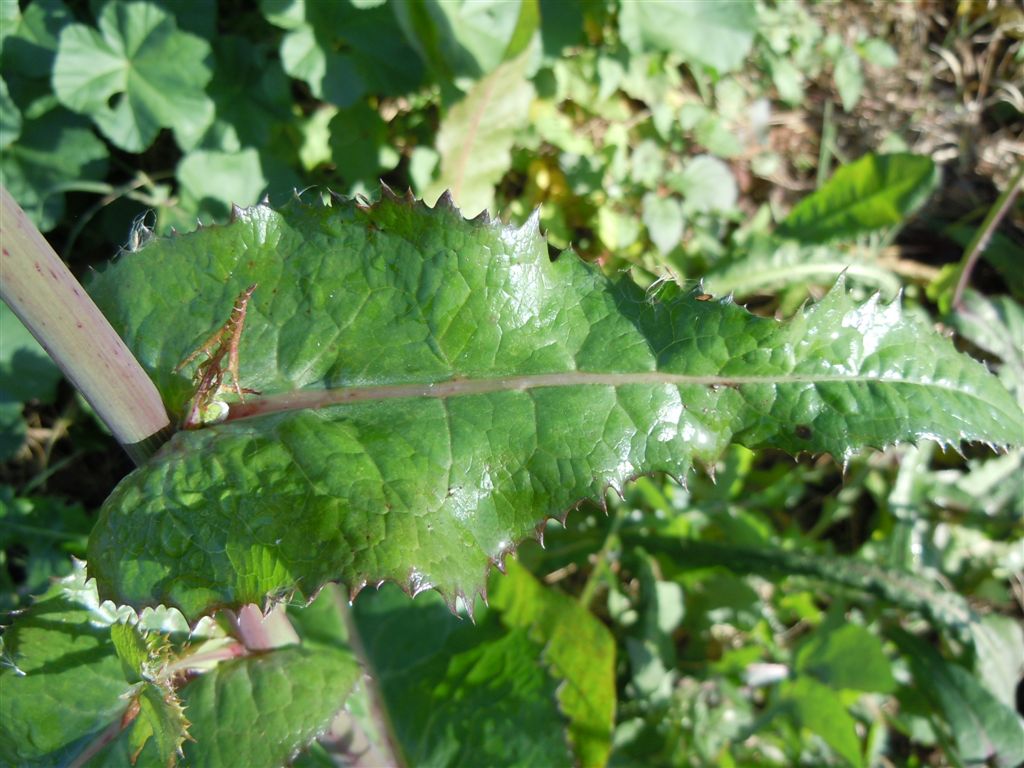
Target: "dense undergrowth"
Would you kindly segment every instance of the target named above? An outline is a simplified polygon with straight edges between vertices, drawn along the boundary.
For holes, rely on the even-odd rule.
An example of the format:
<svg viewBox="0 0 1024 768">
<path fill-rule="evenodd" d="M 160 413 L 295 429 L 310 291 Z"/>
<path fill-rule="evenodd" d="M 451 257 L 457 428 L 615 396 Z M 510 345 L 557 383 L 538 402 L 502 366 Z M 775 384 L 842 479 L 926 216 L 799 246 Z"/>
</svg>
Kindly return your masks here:
<svg viewBox="0 0 1024 768">
<path fill-rule="evenodd" d="M 711 305 L 729 294 L 756 314 L 792 322 L 842 276 L 850 302 L 899 300 L 914 329 L 933 325 L 994 371 L 1019 405 L 1024 403 L 1024 325 L 1020 205 L 1009 193 L 1020 184 L 1024 13 L 1007 2 L 863 7 L 792 3 L 466 2 L 260 2 L 258 12 L 238 3 L 0 1 L 0 171 L 5 186 L 88 286 L 118 251 L 123 263 L 158 236 L 230 220 L 231 206 L 328 198 L 327 190 L 377 199 L 381 181 L 434 203 L 445 189 L 470 217 L 485 209 L 517 228 L 536 210 L 552 257 L 568 247 L 615 279 L 628 272 L 651 304 L 682 300 Z M 113 764 L 130 754 L 165 763 L 181 746 L 190 764 L 280 763 L 319 732 L 295 764 L 570 764 L 598 765 L 1017 764 L 1024 758 L 1020 683 L 1024 666 L 1024 455 L 945 437 L 835 456 L 730 446 L 719 456 L 696 454 L 694 472 L 643 477 L 545 527 L 542 547 L 529 539 L 489 583 L 489 608 L 475 602 L 476 625 L 452 615 L 442 596 L 427 590 L 411 600 L 391 584 L 361 591 L 349 610 L 341 590 L 328 587 L 310 609 L 288 589 L 256 589 L 286 603 L 297 638 L 262 656 L 239 642 L 241 619 L 204 620 L 192 635 L 180 616 L 99 605 L 72 558 L 83 558 L 100 506 L 132 465 L 11 313 L 0 304 L 0 610 L 29 612 L 7 619 L 0 679 L 12 686 L 37 661 L 25 648 L 61 647 L 48 616 L 82 632 L 71 639 L 93 654 L 82 675 L 33 694 L 32 731 L 0 734 L 5 759 L 32 741 L 41 764 L 68 764 L 84 755 Z M 239 286 L 178 339 L 177 360 L 224 320 Z M 189 394 L 188 380 L 155 354 L 151 371 L 179 413 Z M 83 723 L 46 707 L 83 693 L 110 706 Z M 204 296 L 191 275 L 166 294 Z M 362 677 L 350 646 L 373 677 Z M 287 732 L 291 741 L 252 737 Z"/>
</svg>

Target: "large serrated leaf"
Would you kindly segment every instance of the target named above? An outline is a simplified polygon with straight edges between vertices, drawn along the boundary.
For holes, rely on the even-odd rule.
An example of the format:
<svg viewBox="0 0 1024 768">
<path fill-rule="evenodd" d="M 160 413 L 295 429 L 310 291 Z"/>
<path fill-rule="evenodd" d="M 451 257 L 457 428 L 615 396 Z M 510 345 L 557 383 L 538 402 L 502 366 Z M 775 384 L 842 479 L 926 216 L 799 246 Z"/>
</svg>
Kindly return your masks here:
<svg viewBox="0 0 1024 768">
<path fill-rule="evenodd" d="M 627 277 L 612 281 L 568 252 L 552 262 L 534 221 L 518 229 L 464 218 L 447 204 L 434 209 L 388 196 L 374 206 L 342 201 L 332 208 L 294 204 L 278 212 L 263 206 L 239 212 L 231 225 L 153 242 L 117 262 L 95 281 L 92 293 L 161 389 L 172 412 L 183 413 L 193 386 L 175 366 L 225 322 L 240 291 L 255 283 L 239 351 L 241 386 L 262 392 L 233 405 L 227 422 L 177 434 L 152 461 L 121 482 L 104 507 L 90 543 L 90 565 L 104 592 L 134 605 L 166 602 L 195 617 L 219 605 L 260 601 L 268 594 L 296 589 L 307 594 L 337 578 L 356 590 L 366 583 L 392 578 L 414 591 L 436 586 L 449 598 L 482 590 L 485 571 L 546 520 L 641 473 L 663 470 L 682 477 L 695 462 L 710 462 L 731 442 L 848 457 L 858 448 L 931 437 L 950 444 L 969 439 L 1004 445 L 1021 441 L 1024 416 L 997 379 L 895 303 L 854 304 L 841 285 L 786 324 L 752 315 L 728 301 L 702 301 L 703 296 L 648 296 Z"/>
</svg>

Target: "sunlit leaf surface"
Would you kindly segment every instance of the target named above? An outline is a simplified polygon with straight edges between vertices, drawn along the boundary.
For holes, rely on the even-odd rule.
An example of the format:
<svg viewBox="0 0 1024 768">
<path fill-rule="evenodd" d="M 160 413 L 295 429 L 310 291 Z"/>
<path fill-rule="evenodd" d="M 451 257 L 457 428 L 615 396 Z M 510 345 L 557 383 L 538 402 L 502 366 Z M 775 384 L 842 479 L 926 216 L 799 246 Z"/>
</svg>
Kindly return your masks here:
<svg viewBox="0 0 1024 768">
<path fill-rule="evenodd" d="M 387 195 L 376 205 L 339 201 L 332 208 L 296 203 L 279 212 L 263 206 L 239 212 L 231 224 L 152 243 L 122 258 L 97 279 L 91 291 L 179 415 L 193 391 L 187 372 L 174 373 L 175 366 L 225 322 L 241 290 L 256 284 L 239 350 L 241 386 L 262 393 L 233 404 L 227 422 L 178 433 L 151 462 L 125 479 L 106 502 L 90 543 L 90 566 L 104 593 L 134 605 L 167 602 L 194 618 L 216 606 L 262 600 L 268 593 L 311 592 L 337 578 L 353 588 L 393 578 L 413 592 L 435 586 L 450 599 L 482 590 L 485 572 L 546 520 L 641 473 L 662 470 L 683 477 L 695 462 L 712 462 L 730 442 L 849 457 L 860 448 L 930 437 L 942 442 L 1014 443 L 1024 432 L 1024 416 L 997 379 L 895 303 L 853 303 L 841 285 L 785 324 L 755 316 L 729 301 L 667 291 L 653 298 L 625 277 L 610 280 L 569 252 L 552 261 L 533 220 L 520 229 L 465 219 L 444 201 L 435 209 Z"/>
</svg>

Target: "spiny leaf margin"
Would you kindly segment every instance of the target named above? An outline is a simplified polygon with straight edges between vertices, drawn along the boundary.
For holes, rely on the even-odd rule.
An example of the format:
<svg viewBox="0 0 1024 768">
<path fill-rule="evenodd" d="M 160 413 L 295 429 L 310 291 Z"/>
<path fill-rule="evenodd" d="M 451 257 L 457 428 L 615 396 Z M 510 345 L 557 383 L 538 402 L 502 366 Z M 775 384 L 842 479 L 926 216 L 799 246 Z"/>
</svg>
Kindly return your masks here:
<svg viewBox="0 0 1024 768">
<path fill-rule="evenodd" d="M 449 600 L 483 591 L 487 565 L 500 564 L 517 543 L 586 498 L 597 498 L 640 474 L 661 470 L 683 478 L 695 462 L 711 464 L 730 441 L 848 458 L 857 449 L 928 437 L 951 445 L 965 439 L 1005 445 L 1020 439 L 1024 416 L 994 377 L 893 302 L 855 305 L 841 284 L 784 325 L 752 315 L 728 300 L 669 292 L 651 298 L 625 276 L 610 280 L 571 253 L 550 260 L 534 218 L 518 229 L 482 217 L 466 222 L 446 196 L 433 208 L 386 191 L 378 203 L 336 198 L 330 207 L 294 202 L 277 212 L 264 205 L 236 211 L 231 224 L 148 244 L 101 274 L 91 291 L 156 381 L 172 410 L 181 413 L 191 385 L 172 368 L 220 323 L 240 289 L 258 282 L 241 347 L 243 385 L 263 394 L 233 408 L 227 423 L 177 434 L 151 462 L 124 480 L 105 504 L 90 544 L 90 565 L 104 592 L 132 605 L 167 602 L 194 618 L 214 609 L 296 590 L 309 596 L 327 581 L 341 579 L 355 593 L 365 584 L 393 578 L 411 592 L 436 586 Z"/>
</svg>

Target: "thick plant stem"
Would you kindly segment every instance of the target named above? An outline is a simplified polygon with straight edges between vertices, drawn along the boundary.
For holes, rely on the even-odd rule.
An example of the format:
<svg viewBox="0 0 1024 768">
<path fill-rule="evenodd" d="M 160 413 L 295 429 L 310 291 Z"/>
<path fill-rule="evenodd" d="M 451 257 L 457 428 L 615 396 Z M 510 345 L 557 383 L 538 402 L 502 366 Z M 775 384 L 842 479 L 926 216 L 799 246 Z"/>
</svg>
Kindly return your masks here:
<svg viewBox="0 0 1024 768">
<path fill-rule="evenodd" d="M 0 295 L 46 350 L 68 378 L 87 400 L 136 464 L 142 464 L 169 434 L 170 421 L 157 389 L 130 351 L 61 260 L 4 187 L 0 187 Z"/>
</svg>

